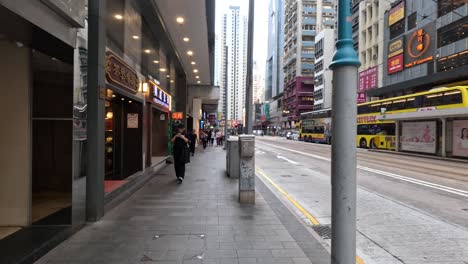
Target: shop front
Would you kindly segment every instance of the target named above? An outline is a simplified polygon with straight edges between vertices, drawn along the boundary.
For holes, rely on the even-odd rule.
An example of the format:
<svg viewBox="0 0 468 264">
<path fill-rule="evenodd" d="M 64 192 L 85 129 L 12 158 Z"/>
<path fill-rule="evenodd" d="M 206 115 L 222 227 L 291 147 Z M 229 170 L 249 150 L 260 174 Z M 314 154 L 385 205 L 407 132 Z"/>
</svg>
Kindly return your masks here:
<svg viewBox="0 0 468 264">
<path fill-rule="evenodd" d="M 147 138 L 146 161 L 146 166 L 155 166 L 165 161 L 170 154 L 169 152 L 170 128 L 170 112 L 172 105 L 172 96 L 162 88 L 157 80 L 152 80 L 148 78 L 148 82 L 143 85 L 149 85 L 149 95 L 147 98 L 147 105 L 146 109 L 147 113 Z"/>
<path fill-rule="evenodd" d="M 136 173 L 143 170 L 142 154 L 143 152 L 143 136 L 142 119 L 144 99 L 137 95 L 140 84 L 137 72 L 114 53 L 108 51 L 106 55 L 106 82 L 105 101 L 105 194 L 109 193 L 127 182 L 127 178 Z"/>
</svg>

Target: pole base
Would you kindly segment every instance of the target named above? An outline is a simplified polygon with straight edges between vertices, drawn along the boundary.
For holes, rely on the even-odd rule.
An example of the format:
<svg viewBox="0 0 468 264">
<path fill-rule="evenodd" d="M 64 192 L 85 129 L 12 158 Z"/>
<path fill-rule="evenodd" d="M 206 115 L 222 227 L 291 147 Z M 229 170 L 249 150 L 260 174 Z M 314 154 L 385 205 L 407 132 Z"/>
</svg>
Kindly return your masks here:
<svg viewBox="0 0 468 264">
<path fill-rule="evenodd" d="M 239 191 L 239 200 L 240 204 L 255 204 L 255 191 Z"/>
</svg>

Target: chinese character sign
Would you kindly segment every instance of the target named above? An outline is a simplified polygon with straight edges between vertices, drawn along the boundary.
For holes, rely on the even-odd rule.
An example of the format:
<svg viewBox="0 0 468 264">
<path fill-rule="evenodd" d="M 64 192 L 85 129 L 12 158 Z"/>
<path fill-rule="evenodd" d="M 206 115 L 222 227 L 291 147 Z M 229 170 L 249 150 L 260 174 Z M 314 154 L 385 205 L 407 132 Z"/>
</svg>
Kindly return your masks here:
<svg viewBox="0 0 468 264">
<path fill-rule="evenodd" d="M 359 92 L 362 92 L 371 89 L 377 88 L 377 67 L 373 67 L 359 73 Z"/>
<path fill-rule="evenodd" d="M 357 103 L 360 104 L 358 103 L 362 103 L 366 102 L 366 94 L 364 93 L 357 93 Z"/>
</svg>

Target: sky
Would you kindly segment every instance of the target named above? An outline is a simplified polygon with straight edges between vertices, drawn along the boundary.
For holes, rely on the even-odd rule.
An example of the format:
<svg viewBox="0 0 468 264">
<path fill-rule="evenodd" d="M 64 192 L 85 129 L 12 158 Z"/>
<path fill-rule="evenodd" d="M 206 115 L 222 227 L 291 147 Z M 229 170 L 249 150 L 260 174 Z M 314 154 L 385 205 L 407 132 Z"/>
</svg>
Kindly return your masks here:
<svg viewBox="0 0 468 264">
<path fill-rule="evenodd" d="M 269 0 L 255 0 L 254 27 L 254 61 L 256 61 L 259 68 L 260 72 L 265 73 L 265 67 L 267 54 L 268 40 L 268 8 Z M 242 15 L 248 16 L 248 12 L 249 0 L 216 0 L 216 33 L 218 33 L 221 25 L 221 16 L 228 11 L 230 5 L 237 5 L 241 7 L 240 11 Z"/>
</svg>

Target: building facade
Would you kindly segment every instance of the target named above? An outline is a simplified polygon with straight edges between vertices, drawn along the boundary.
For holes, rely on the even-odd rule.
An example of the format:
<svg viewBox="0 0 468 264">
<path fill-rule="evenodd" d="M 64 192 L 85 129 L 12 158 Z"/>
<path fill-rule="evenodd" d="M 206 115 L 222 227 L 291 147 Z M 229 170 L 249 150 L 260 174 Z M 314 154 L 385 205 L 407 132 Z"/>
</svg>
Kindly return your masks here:
<svg viewBox="0 0 468 264">
<path fill-rule="evenodd" d="M 284 89 L 283 81 L 284 75 L 282 68 L 282 59 L 284 39 L 284 0 L 270 0 L 269 8 L 268 29 L 268 44 L 267 55 L 265 85 L 265 100 L 270 100 L 275 97 L 276 97 L 282 93 Z"/>
<path fill-rule="evenodd" d="M 359 58 L 361 62 L 361 66 L 359 70 L 358 101 L 360 103 L 367 101 L 365 94 L 365 90 L 374 89 L 383 85 L 383 69 L 384 59 L 383 55 L 384 43 L 384 23 L 382 23 L 385 18 L 385 14 L 390 8 L 390 4 L 395 0 L 387 0 L 383 1 L 373 0 L 371 1 L 361 1 L 359 4 L 359 15 L 357 18 L 359 22 L 359 35 L 358 50 Z"/>
<path fill-rule="evenodd" d="M 284 113 L 290 123 L 299 120 L 300 113 L 313 110 L 314 75 L 315 69 L 314 65 L 315 55 L 315 37 L 318 31 L 325 29 L 334 27 L 336 11 L 335 6 L 335 1 L 329 0 L 319 0 L 315 1 L 305 0 L 285 0 L 285 7 L 284 39 L 285 39 L 283 55 L 284 85 L 283 108 Z"/>
<path fill-rule="evenodd" d="M 332 105 L 332 94 L 333 88 L 332 86 L 333 72 L 330 70 L 328 68 L 332 60 L 335 50 L 335 29 L 325 29 L 320 31 L 315 38 L 315 82 L 313 99 L 314 105 L 313 110 L 331 109 Z"/>
<path fill-rule="evenodd" d="M 244 118 L 246 73 L 247 69 L 247 29 L 248 25 L 247 21 L 247 17 L 241 14 L 240 6 L 230 6 L 228 12 L 222 16 L 219 42 L 221 43 L 218 49 L 218 77 L 218 82 L 220 86 L 221 98 L 225 98 L 225 93 L 227 90 L 227 101 L 225 104 L 223 100 L 219 103 L 218 112 L 224 112 L 227 106 L 227 119 L 229 124 L 232 121 L 243 122 Z"/>
</svg>

